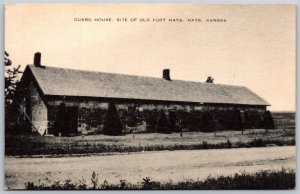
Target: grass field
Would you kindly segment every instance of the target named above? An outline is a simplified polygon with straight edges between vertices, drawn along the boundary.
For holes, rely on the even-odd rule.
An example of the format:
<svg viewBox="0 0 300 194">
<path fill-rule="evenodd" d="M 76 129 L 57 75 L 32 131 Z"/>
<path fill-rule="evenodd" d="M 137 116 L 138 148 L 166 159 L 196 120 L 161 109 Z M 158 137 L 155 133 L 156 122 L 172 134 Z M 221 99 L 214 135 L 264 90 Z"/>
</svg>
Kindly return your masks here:
<svg viewBox="0 0 300 194">
<path fill-rule="evenodd" d="M 182 133 L 182 137 L 179 133 L 165 134 L 154 133 L 134 134 L 129 134 L 121 136 L 92 135 L 88 136 L 64 137 L 47 137 L 22 135 L 10 136 L 6 136 L 5 147 L 6 145 L 5 154 L 8 155 L 33 155 L 74 154 L 100 153 L 115 152 L 127 152 L 148 151 L 171 150 L 207 149 L 212 149 L 242 147 L 260 147 L 276 145 L 295 145 L 295 129 L 283 129 L 269 130 L 268 134 L 264 129 L 252 129 L 250 130 L 246 130 L 242 135 L 242 131 L 226 131 L 214 133 L 192 132 L 186 132 Z"/>
<path fill-rule="evenodd" d="M 296 125 L 295 118 L 295 112 L 272 112 L 273 120 L 274 118 L 275 127 L 279 129 L 295 129 L 295 123 Z"/>
</svg>

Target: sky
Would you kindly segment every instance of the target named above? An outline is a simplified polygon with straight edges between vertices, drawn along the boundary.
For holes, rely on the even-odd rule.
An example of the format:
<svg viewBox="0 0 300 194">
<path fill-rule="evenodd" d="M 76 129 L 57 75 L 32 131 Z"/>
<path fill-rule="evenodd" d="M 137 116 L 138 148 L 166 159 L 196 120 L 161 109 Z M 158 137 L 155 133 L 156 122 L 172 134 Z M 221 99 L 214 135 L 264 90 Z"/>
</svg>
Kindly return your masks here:
<svg viewBox="0 0 300 194">
<path fill-rule="evenodd" d="M 250 89 L 272 105 L 267 108 L 272 111 L 295 111 L 296 89 L 296 7 L 292 5 L 214 5 L 192 4 L 99 4 L 9 4 L 5 6 L 5 50 L 10 54 L 10 58 L 15 65 L 20 65 L 23 70 L 27 64 L 32 64 L 34 52 L 42 52 L 42 64 L 46 66 L 61 67 L 106 72 L 155 77 L 161 77 L 163 69 L 170 68 L 171 79 L 204 82 L 208 76 L 212 76 L 217 84 L 242 85 Z M 106 19 L 110 17 L 112 21 L 95 21 L 96 18 Z M 207 19 L 218 19 L 222 22 L 206 22 Z M 89 21 L 80 21 L 85 17 Z"/>
</svg>

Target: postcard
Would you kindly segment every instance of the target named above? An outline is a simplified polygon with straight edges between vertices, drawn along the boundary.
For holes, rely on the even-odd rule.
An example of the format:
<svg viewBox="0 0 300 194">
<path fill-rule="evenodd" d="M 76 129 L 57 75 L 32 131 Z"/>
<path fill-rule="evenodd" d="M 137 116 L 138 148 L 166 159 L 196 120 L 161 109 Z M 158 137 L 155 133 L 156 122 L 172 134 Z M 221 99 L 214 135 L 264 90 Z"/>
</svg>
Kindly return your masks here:
<svg viewBox="0 0 300 194">
<path fill-rule="evenodd" d="M 171 3 L 133 4 L 118 3 L 78 4 L 19 4 L 5 4 L 5 156 L 4 160 L 5 180 L 5 190 L 179 190 L 295 189 L 295 179 L 296 167 L 295 124 L 296 102 L 296 6 L 292 4 L 182 4 Z"/>
</svg>

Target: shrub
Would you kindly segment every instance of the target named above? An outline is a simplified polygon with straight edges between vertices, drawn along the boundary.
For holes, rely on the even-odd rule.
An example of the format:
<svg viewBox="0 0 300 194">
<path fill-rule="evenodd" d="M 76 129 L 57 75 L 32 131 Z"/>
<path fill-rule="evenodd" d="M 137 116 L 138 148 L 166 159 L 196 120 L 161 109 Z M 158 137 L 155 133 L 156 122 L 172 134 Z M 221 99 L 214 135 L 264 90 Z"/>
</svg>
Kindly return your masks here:
<svg viewBox="0 0 300 194">
<path fill-rule="evenodd" d="M 179 115 L 174 111 L 169 111 L 169 117 L 170 127 L 171 131 L 178 132 L 180 132 L 182 127 L 181 124 L 179 117 Z"/>
<path fill-rule="evenodd" d="M 201 111 L 191 111 L 189 114 L 190 119 L 189 120 L 189 127 L 191 130 L 192 131 L 201 131 L 201 130 L 203 127 L 202 119 L 202 115 Z"/>
<path fill-rule="evenodd" d="M 274 129 L 275 127 L 274 121 L 272 115 L 270 111 L 266 111 L 263 116 L 263 127 L 266 129 Z"/>
<path fill-rule="evenodd" d="M 157 124 L 157 132 L 160 133 L 171 133 L 169 121 L 168 120 L 165 113 L 162 111 L 161 110 L 161 114 Z"/>
<path fill-rule="evenodd" d="M 242 130 L 243 126 L 242 123 L 242 119 L 240 111 L 238 109 L 234 109 L 231 114 L 232 114 L 233 124 L 231 129 L 234 130 L 238 130 L 238 131 Z"/>
<path fill-rule="evenodd" d="M 208 149 L 208 143 L 205 141 L 203 141 L 202 146 L 203 144 L 203 149 Z"/>
<path fill-rule="evenodd" d="M 228 148 L 232 148 L 232 144 L 228 138 L 227 143 Z"/>
<path fill-rule="evenodd" d="M 253 147 L 266 147 L 267 143 L 267 141 L 262 140 L 264 139 L 258 138 L 260 139 L 254 139 L 254 140 L 250 142 L 250 146 Z"/>
<path fill-rule="evenodd" d="M 235 108 L 234 110 L 217 110 L 213 111 L 213 115 L 216 125 L 215 123 L 215 128 L 218 130 L 242 130 L 243 125 L 242 124 L 242 119 L 241 114 L 239 110 Z"/>
<path fill-rule="evenodd" d="M 123 131 L 123 127 L 118 113 L 115 105 L 114 102 L 110 102 L 109 105 L 104 124 L 103 130 L 104 134 L 109 135 L 121 135 Z"/>
<path fill-rule="evenodd" d="M 157 123 L 160 117 L 160 112 L 158 110 L 154 109 L 155 110 L 145 110 L 143 111 L 144 117 L 146 121 L 147 125 L 147 132 L 158 132 L 156 131 L 157 129 Z"/>
<path fill-rule="evenodd" d="M 213 118 L 213 116 L 210 111 L 204 111 L 203 114 L 202 119 L 202 123 L 203 131 L 206 132 L 211 132 L 215 131 L 215 126 Z"/>
<path fill-rule="evenodd" d="M 244 114 L 244 128 L 247 129 L 252 129 L 263 128 L 263 121 L 261 117 L 262 117 L 261 113 L 260 113 L 257 111 L 246 111 Z"/>
<path fill-rule="evenodd" d="M 143 179 L 143 180 L 141 184 L 142 184 L 142 187 L 140 188 L 145 189 L 159 189 L 157 188 L 161 185 L 157 182 L 151 181 L 152 180 L 148 177 L 144 178 Z"/>
<path fill-rule="evenodd" d="M 93 187 L 91 188 L 96 189 L 97 188 L 98 180 L 98 174 L 97 174 L 93 171 L 91 180 Z"/>
<path fill-rule="evenodd" d="M 87 187 L 85 183 L 75 184 L 71 183 L 68 179 L 64 184 L 60 184 L 57 182 L 51 185 L 42 184 L 36 185 L 31 182 L 24 183 L 27 190 L 54 190 L 60 189 L 64 190 L 87 189 L 110 189 L 108 190 L 116 189 L 114 190 L 135 189 L 153 190 L 158 189 L 160 190 L 165 189 L 179 190 L 177 189 L 185 190 L 198 189 L 213 190 L 228 189 L 232 190 L 241 189 L 256 189 L 254 190 L 263 189 L 295 189 L 295 180 L 296 178 L 294 170 L 287 170 L 283 169 L 280 171 L 261 171 L 254 173 L 246 173 L 244 172 L 240 174 L 236 173 L 230 176 L 208 177 L 202 181 L 187 180 L 174 183 L 170 182 L 172 181 L 162 183 L 157 181 L 152 181 L 149 177 L 143 178 L 141 184 L 134 185 L 129 183 L 125 180 L 120 180 L 120 184 L 110 184 L 105 180 L 100 187 L 94 187 L 93 184 L 91 188 Z"/>
</svg>

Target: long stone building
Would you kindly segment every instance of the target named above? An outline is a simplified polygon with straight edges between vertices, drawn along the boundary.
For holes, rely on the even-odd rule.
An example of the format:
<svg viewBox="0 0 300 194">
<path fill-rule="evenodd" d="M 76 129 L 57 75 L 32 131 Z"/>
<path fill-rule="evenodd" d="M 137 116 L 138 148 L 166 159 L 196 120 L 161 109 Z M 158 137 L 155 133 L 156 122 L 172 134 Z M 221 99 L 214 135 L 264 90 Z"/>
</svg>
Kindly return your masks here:
<svg viewBox="0 0 300 194">
<path fill-rule="evenodd" d="M 227 110 L 238 109 L 241 113 L 251 110 L 263 113 L 270 104 L 247 88 L 240 86 L 223 85 L 211 83 L 204 83 L 188 81 L 171 80 L 169 70 L 163 70 L 163 78 L 157 78 L 107 73 L 42 66 L 40 63 L 40 53 L 36 53 L 34 61 L 34 65 L 28 65 L 25 70 L 21 79 L 20 86 L 21 89 L 19 102 L 21 115 L 20 119 L 31 123 L 32 131 L 36 131 L 43 135 L 52 134 L 57 135 L 58 132 L 68 135 L 91 134 L 102 133 L 103 128 L 109 104 L 113 104 L 116 108 L 123 126 L 123 131 L 142 132 L 155 131 L 155 123 L 159 118 L 160 112 L 164 112 L 168 118 L 172 123 L 177 123 L 182 121 L 181 112 L 187 115 L 192 112 L 210 110 Z M 65 129 L 56 129 L 63 125 Z"/>
</svg>

